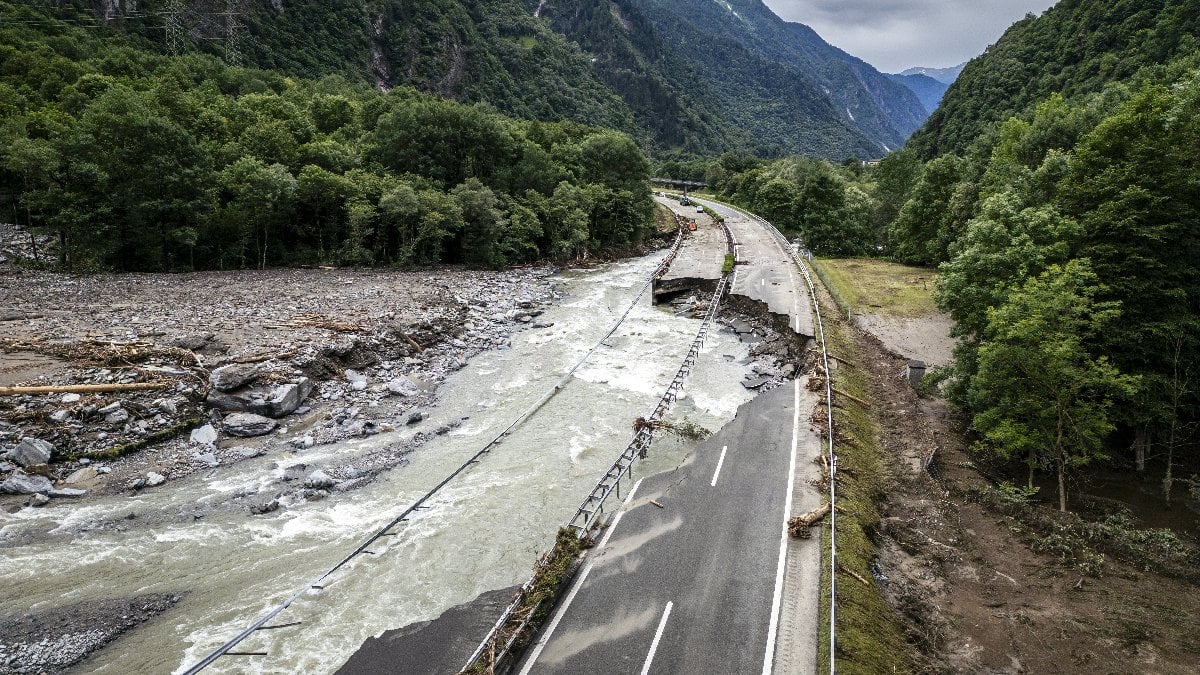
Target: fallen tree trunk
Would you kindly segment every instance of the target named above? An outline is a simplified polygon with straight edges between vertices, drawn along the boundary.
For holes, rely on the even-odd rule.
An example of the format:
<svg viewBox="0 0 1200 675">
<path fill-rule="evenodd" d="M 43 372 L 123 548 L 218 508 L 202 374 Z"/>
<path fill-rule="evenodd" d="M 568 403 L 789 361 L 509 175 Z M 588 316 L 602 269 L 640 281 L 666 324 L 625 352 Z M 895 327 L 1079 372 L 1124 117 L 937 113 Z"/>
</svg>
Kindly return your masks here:
<svg viewBox="0 0 1200 675">
<path fill-rule="evenodd" d="M 143 382 L 142 383 L 108 384 L 76 385 L 46 386 L 30 386 L 0 387 L 0 395 L 22 395 L 68 393 L 101 393 L 125 391 L 136 391 L 160 389 L 175 386 L 170 382 Z"/>
<path fill-rule="evenodd" d="M 818 508 L 798 516 L 792 517 L 788 522 L 788 530 L 790 535 L 794 538 L 806 539 L 811 537 L 811 526 L 825 517 L 831 511 L 831 507 L 828 503 Z"/>
</svg>

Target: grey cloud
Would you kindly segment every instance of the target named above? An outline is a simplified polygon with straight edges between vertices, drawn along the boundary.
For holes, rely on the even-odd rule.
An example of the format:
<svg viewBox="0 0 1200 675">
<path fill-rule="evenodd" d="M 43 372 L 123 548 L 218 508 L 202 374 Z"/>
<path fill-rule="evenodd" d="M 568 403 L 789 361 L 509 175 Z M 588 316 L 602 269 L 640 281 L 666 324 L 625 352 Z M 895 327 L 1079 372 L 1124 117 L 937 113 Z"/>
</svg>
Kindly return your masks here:
<svg viewBox="0 0 1200 675">
<path fill-rule="evenodd" d="M 827 41 L 887 72 L 895 72 L 911 66 L 951 66 L 974 57 L 999 38 L 1010 25 L 1028 12 L 1039 13 L 1054 4 L 1054 0 L 764 0 L 769 7 L 784 19 L 808 24 Z"/>
</svg>

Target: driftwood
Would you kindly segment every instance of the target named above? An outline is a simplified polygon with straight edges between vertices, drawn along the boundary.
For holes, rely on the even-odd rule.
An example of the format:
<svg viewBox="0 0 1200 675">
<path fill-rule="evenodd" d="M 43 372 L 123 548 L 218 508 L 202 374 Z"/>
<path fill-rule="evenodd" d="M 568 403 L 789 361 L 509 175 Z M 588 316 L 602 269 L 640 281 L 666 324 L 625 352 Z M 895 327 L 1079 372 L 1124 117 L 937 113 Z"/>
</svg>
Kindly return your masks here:
<svg viewBox="0 0 1200 675">
<path fill-rule="evenodd" d="M 788 520 L 788 530 L 790 535 L 794 538 L 806 539 L 811 537 L 811 526 L 822 519 L 829 513 L 831 508 L 829 504 L 825 504 L 819 508 L 798 516 L 793 517 Z"/>
<path fill-rule="evenodd" d="M 847 398 L 860 404 L 869 407 L 869 403 L 861 399 L 839 389 L 835 387 L 832 388 L 832 392 L 842 397 Z"/>
<path fill-rule="evenodd" d="M 421 345 L 403 331 L 397 330 L 396 332 L 411 346 L 419 353 L 423 351 L 423 349 Z"/>
<path fill-rule="evenodd" d="M 135 391 L 161 389 L 173 386 L 172 382 L 142 382 L 141 383 L 109 384 L 73 385 L 49 386 L 26 386 L 0 387 L 0 395 L 54 394 L 59 393 L 101 393 L 125 391 Z"/>
<path fill-rule="evenodd" d="M 838 570 L 852 577 L 867 586 L 871 586 L 871 583 L 865 578 L 859 574 L 840 564 L 838 566 Z"/>
<path fill-rule="evenodd" d="M 273 353 L 263 353 L 252 355 L 237 357 L 230 359 L 232 363 L 244 364 L 253 363 L 258 363 L 274 359 L 287 359 L 297 354 L 299 350 L 297 348 L 283 352 Z"/>
</svg>

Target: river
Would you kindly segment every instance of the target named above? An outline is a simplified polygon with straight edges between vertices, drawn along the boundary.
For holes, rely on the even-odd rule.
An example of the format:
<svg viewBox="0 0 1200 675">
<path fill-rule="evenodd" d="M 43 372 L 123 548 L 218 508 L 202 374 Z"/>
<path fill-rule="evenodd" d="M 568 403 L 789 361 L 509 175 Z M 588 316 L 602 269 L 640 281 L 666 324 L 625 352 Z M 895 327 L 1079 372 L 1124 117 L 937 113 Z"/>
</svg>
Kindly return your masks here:
<svg viewBox="0 0 1200 675">
<path fill-rule="evenodd" d="M 72 508 L 25 509 L 15 514 L 0 514 L 0 541 L 20 543 L 0 544 L 0 583 L 6 597 L 31 598 L 34 612 L 82 601 L 154 593 L 179 593 L 185 596 L 173 609 L 116 640 L 77 668 L 94 673 L 172 673 L 188 667 L 325 570 L 453 470 L 554 385 L 623 312 L 661 257 L 652 256 L 558 276 L 565 297 L 538 319 L 554 326 L 515 334 L 509 349 L 482 353 L 440 386 L 439 403 L 421 429 L 462 422 L 412 453 L 408 464 L 385 473 L 366 487 L 318 502 L 294 504 L 266 516 L 250 516 L 243 507 L 218 508 L 250 490 L 269 490 L 289 464 L 339 461 L 409 437 L 411 428 L 294 453 L 281 450 L 132 496 L 107 497 Z M 219 660 L 205 672 L 272 673 L 331 673 L 368 637 L 437 615 L 486 591 L 518 584 L 593 484 L 631 439 L 633 419 L 649 414 L 686 353 L 701 322 L 651 305 L 648 292 L 627 320 L 557 396 L 502 443 L 440 493 L 424 511 L 333 576 L 321 590 L 311 590 L 272 622 L 301 625 L 253 634 L 236 650 L 269 653 L 266 657 L 229 656 Z M 712 332 L 671 418 L 687 417 L 715 431 L 752 395 L 742 387 L 747 351 L 729 332 Z M 688 443 L 660 433 L 647 460 L 634 466 L 638 476 L 676 466 L 687 455 Z M 120 521 L 125 532 L 95 525 Z"/>
</svg>

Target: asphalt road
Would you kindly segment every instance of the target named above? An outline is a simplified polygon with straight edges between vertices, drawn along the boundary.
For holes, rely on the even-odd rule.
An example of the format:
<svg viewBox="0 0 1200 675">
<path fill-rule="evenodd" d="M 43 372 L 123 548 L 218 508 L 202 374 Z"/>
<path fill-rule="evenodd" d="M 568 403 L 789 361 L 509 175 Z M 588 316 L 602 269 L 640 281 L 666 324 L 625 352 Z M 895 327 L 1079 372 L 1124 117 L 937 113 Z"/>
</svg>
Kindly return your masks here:
<svg viewBox="0 0 1200 675">
<path fill-rule="evenodd" d="M 789 316 L 789 324 L 797 333 L 810 337 L 815 335 L 807 288 L 788 253 L 768 230 L 735 209 L 714 202 L 692 198 L 723 216 L 734 237 L 737 256 L 736 274 L 731 292 L 766 304 L 770 312 Z"/>
<path fill-rule="evenodd" d="M 791 546 L 784 524 L 799 490 L 817 491 L 805 481 L 811 452 L 812 437 L 806 421 L 814 399 L 799 380 L 757 397 L 742 407 L 733 421 L 705 442 L 678 469 L 646 478 L 638 483 L 522 664 L 519 673 L 738 673 L 771 673 L 776 656 L 780 617 L 790 600 L 784 597 L 785 553 Z M 788 663 L 815 664 L 815 634 L 803 633 L 807 656 L 789 653 Z M 814 565 L 798 583 L 816 588 L 819 584 L 819 565 Z M 811 672 L 811 665 L 794 672 Z"/>
<path fill-rule="evenodd" d="M 727 247 L 727 242 L 723 231 L 707 214 L 695 212 L 695 206 L 683 206 L 673 199 L 662 197 L 656 197 L 656 201 L 678 214 L 697 222 L 697 229 L 690 233 L 689 237 L 668 270 L 659 281 L 661 285 L 670 287 L 675 280 L 705 280 L 716 281 L 721 278 Z"/>
</svg>

